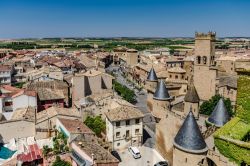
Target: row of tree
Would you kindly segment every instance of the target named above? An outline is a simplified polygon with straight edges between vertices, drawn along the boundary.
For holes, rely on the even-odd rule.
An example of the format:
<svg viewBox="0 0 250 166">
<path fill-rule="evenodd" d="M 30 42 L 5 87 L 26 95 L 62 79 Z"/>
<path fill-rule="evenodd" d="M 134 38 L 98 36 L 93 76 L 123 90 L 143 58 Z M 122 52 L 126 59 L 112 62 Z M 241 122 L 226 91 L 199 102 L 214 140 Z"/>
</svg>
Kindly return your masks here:
<svg viewBox="0 0 250 166">
<path fill-rule="evenodd" d="M 118 94 L 119 95 L 125 100 L 131 103 L 135 103 L 136 101 L 136 96 L 133 90 L 132 90 L 125 86 L 121 84 L 116 81 L 114 81 L 113 85 L 114 89 Z"/>
</svg>

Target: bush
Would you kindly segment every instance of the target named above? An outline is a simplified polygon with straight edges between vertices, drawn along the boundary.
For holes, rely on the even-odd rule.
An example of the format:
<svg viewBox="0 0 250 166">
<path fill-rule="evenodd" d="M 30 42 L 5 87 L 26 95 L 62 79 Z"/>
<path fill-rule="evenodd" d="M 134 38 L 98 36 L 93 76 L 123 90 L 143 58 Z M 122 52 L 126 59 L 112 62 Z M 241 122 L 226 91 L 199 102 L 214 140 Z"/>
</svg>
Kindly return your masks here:
<svg viewBox="0 0 250 166">
<path fill-rule="evenodd" d="M 97 136 L 101 136 L 101 133 L 104 132 L 105 132 L 106 126 L 105 122 L 101 119 L 101 116 L 98 116 L 94 117 L 88 116 L 84 122 L 84 124 L 88 126 L 90 129 L 94 131 Z"/>
<path fill-rule="evenodd" d="M 47 157 L 50 151 L 51 152 L 53 150 L 46 145 L 44 147 L 43 145 L 43 149 L 42 152 L 45 157 L 46 159 Z"/>
<path fill-rule="evenodd" d="M 53 166 L 71 166 L 71 163 L 67 162 L 68 161 L 60 160 L 62 159 L 58 156 L 56 156 L 56 159 L 52 165 Z"/>
<path fill-rule="evenodd" d="M 216 95 L 214 96 L 208 101 L 203 102 L 201 106 L 200 107 L 200 113 L 206 115 L 210 115 L 214 109 L 216 105 L 220 99 L 221 98 L 222 98 L 220 95 Z M 226 98 L 228 99 L 223 98 L 223 99 L 228 112 L 231 118 L 231 116 L 233 116 L 232 106 L 231 103 L 230 99 Z"/>
<path fill-rule="evenodd" d="M 59 132 L 56 137 L 53 138 L 53 150 L 54 154 L 59 154 L 63 152 L 68 152 L 69 150 L 69 148 L 67 146 L 67 137 L 61 132 Z"/>
</svg>

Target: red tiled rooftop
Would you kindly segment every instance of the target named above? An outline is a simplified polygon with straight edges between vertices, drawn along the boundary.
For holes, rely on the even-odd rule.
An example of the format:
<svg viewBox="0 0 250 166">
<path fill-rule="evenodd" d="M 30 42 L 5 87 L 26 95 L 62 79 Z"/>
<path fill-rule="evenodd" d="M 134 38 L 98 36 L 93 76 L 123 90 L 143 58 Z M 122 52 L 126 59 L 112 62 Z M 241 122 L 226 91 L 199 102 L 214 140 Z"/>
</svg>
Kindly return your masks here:
<svg viewBox="0 0 250 166">
<path fill-rule="evenodd" d="M 24 162 L 30 162 L 35 160 L 40 159 L 42 158 L 42 154 L 40 149 L 38 148 L 37 144 L 32 144 L 34 145 L 29 145 L 27 150 L 28 152 L 20 154 L 17 155 L 17 160 Z"/>
</svg>

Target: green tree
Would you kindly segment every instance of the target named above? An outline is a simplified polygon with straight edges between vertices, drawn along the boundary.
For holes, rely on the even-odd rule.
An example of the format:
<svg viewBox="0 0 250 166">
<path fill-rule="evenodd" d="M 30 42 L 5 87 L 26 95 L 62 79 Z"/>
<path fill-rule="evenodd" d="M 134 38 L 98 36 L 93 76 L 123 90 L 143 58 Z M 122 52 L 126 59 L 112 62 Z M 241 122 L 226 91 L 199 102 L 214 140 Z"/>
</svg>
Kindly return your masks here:
<svg viewBox="0 0 250 166">
<path fill-rule="evenodd" d="M 51 150 L 46 144 L 44 147 L 43 145 L 43 149 L 42 152 L 46 159 L 48 155 Z"/>
<path fill-rule="evenodd" d="M 53 162 L 52 166 L 71 166 L 71 163 L 67 162 L 68 161 L 60 160 L 62 159 L 58 156 L 56 156 L 56 160 Z"/>
<path fill-rule="evenodd" d="M 53 143 L 53 150 L 54 154 L 59 154 L 60 152 L 60 145 L 58 140 L 56 138 Z"/>
<path fill-rule="evenodd" d="M 216 95 L 214 96 L 210 99 L 207 101 L 203 102 L 201 106 L 200 107 L 200 113 L 206 115 L 210 115 L 214 109 L 216 105 L 220 99 L 221 98 L 223 98 L 225 105 L 230 116 L 233 116 L 233 112 L 231 103 L 230 99 L 226 98 L 228 99 L 226 99 L 219 95 Z"/>
<path fill-rule="evenodd" d="M 101 119 L 101 116 L 98 116 L 94 117 L 88 116 L 84 122 L 84 124 L 86 124 L 90 129 L 94 131 L 97 136 L 100 136 L 102 131 L 103 132 L 104 132 L 106 127 L 106 126 L 105 122 Z"/>
</svg>

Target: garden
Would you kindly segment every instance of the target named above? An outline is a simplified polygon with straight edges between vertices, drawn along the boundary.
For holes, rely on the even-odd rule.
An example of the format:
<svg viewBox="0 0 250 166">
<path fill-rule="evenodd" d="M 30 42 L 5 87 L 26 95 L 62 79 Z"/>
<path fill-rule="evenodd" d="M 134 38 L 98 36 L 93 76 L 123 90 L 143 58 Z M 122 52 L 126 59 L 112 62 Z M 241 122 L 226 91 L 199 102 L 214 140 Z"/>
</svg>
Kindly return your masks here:
<svg viewBox="0 0 250 166">
<path fill-rule="evenodd" d="M 215 140 L 215 145 L 222 154 L 239 165 L 246 164 L 250 165 L 250 109 L 250 97 L 249 93 L 250 91 L 250 76 L 246 75 L 241 75 L 238 80 L 237 101 L 236 111 L 236 115 L 237 116 L 232 119 L 225 125 L 221 128 L 215 132 L 214 136 Z"/>
</svg>

